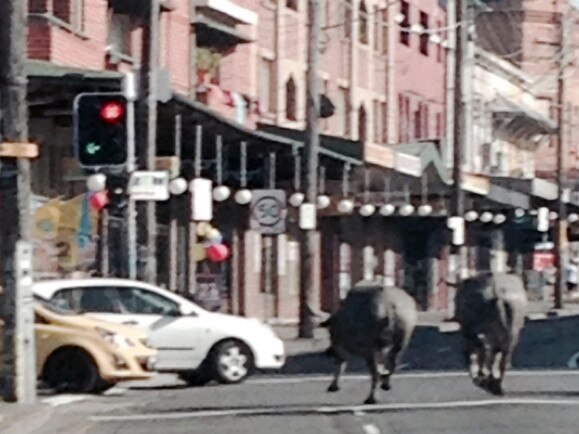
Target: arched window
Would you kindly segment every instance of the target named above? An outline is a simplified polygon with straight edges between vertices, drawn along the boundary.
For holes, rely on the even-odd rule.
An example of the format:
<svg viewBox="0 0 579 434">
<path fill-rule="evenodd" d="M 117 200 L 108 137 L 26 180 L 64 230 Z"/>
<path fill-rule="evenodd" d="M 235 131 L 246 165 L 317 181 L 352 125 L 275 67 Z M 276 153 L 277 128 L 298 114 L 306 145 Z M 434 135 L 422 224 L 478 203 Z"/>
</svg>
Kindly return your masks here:
<svg viewBox="0 0 579 434">
<path fill-rule="evenodd" d="M 367 136 L 367 118 L 366 111 L 363 105 L 361 105 L 358 111 L 358 140 L 363 143 L 366 142 Z"/>
<path fill-rule="evenodd" d="M 359 5 L 359 18 L 358 16 L 359 24 L 359 42 L 362 44 L 368 44 L 368 14 L 366 6 L 364 0 L 362 0 Z"/>
<path fill-rule="evenodd" d="M 290 77 L 286 84 L 286 119 L 294 121 L 297 119 L 296 112 L 296 86 L 293 77 Z"/>
</svg>

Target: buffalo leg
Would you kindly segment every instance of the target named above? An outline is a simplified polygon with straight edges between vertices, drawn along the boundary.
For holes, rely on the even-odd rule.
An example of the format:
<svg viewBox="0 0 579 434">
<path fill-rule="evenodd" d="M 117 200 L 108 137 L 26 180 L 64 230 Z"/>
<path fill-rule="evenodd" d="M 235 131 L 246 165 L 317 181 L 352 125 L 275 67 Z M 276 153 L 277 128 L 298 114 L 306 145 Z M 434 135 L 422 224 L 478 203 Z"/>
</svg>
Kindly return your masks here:
<svg viewBox="0 0 579 434">
<path fill-rule="evenodd" d="M 495 395 L 502 396 L 504 393 L 502 386 L 502 382 L 506 368 L 507 362 L 507 358 L 503 351 L 497 351 L 494 356 L 492 366 L 491 377 L 488 383 L 488 391 Z"/>
<path fill-rule="evenodd" d="M 344 357 L 343 352 L 336 348 L 334 348 L 334 353 L 333 353 L 335 360 L 335 364 L 334 377 L 330 385 L 327 390 L 329 392 L 335 392 L 340 389 L 339 385 L 340 379 L 342 375 L 345 370 L 346 366 L 345 355 Z"/>
<path fill-rule="evenodd" d="M 364 402 L 366 404 L 376 404 L 376 391 L 377 387 L 380 377 L 378 367 L 378 356 L 377 352 L 367 358 L 367 363 L 371 376 L 371 385 L 370 394 Z"/>
</svg>

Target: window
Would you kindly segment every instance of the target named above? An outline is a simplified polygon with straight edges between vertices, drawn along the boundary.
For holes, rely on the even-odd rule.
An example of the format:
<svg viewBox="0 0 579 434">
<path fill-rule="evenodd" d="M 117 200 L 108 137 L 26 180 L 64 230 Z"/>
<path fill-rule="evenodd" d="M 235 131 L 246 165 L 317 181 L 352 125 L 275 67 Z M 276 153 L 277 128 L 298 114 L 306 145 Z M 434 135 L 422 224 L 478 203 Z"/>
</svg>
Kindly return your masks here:
<svg viewBox="0 0 579 434">
<path fill-rule="evenodd" d="M 344 36 L 345 38 L 349 38 L 351 37 L 352 29 L 352 5 L 351 0 L 345 0 L 344 3 L 343 13 L 344 15 L 343 19 L 344 27 Z"/>
<path fill-rule="evenodd" d="M 29 13 L 33 13 L 50 14 L 62 21 L 71 25 L 75 31 L 84 31 L 84 24 L 85 0 L 29 0 Z"/>
<path fill-rule="evenodd" d="M 260 105 L 264 112 L 265 113 L 275 113 L 277 105 L 276 96 L 276 91 L 275 68 L 274 61 L 268 59 L 262 58 L 260 66 L 260 77 L 259 81 L 260 85 Z"/>
<path fill-rule="evenodd" d="M 338 111 L 339 117 L 339 127 L 338 134 L 347 137 L 350 135 L 350 120 L 349 93 L 349 89 L 345 88 L 340 88 L 339 93 L 337 100 Z"/>
<path fill-rule="evenodd" d="M 422 103 L 418 103 L 418 107 L 417 108 L 414 112 L 414 138 L 419 139 L 417 138 L 421 138 L 422 134 L 422 130 L 423 124 L 422 117 L 423 111 L 422 107 Z"/>
<path fill-rule="evenodd" d="M 379 105 L 381 105 L 381 143 L 387 143 L 388 141 L 388 107 L 386 102 L 383 102 Z"/>
<path fill-rule="evenodd" d="M 442 113 L 437 113 L 436 116 L 436 137 L 438 137 L 439 138 L 444 136 L 443 127 L 443 122 Z"/>
<path fill-rule="evenodd" d="M 368 26 L 369 26 L 367 9 L 364 1 L 362 0 L 359 5 L 359 15 L 358 19 L 359 27 L 359 42 L 362 44 L 368 44 L 369 37 L 368 32 Z"/>
<path fill-rule="evenodd" d="M 297 11 L 298 9 L 298 0 L 286 0 L 286 7 L 293 10 Z"/>
<path fill-rule="evenodd" d="M 410 102 L 409 97 L 403 95 L 399 95 L 399 141 L 402 143 L 410 141 Z"/>
<path fill-rule="evenodd" d="M 111 51 L 121 54 L 129 56 L 131 55 L 131 27 L 132 27 L 130 15 L 116 13 L 112 12 L 110 16 L 109 25 L 108 43 L 110 47 Z"/>
<path fill-rule="evenodd" d="M 84 288 L 69 288 L 57 292 L 53 298 L 56 303 L 63 308 L 79 312 L 117 313 L 121 313 L 118 292 L 115 288 L 93 287 L 88 287 Z"/>
<path fill-rule="evenodd" d="M 422 133 L 421 138 L 429 138 L 430 131 L 429 130 L 429 111 L 428 106 L 425 102 L 422 107 L 423 110 L 422 115 Z"/>
<path fill-rule="evenodd" d="M 409 46 L 410 44 L 410 32 L 409 34 L 410 21 L 409 17 L 410 11 L 410 6 L 408 2 L 404 0 L 401 0 L 400 5 L 400 13 L 404 16 L 404 20 L 400 24 L 401 28 L 400 33 L 400 43 Z"/>
<path fill-rule="evenodd" d="M 366 142 L 367 138 L 367 118 L 366 111 L 363 105 L 359 107 L 358 116 L 358 140 L 363 143 Z"/>
<path fill-rule="evenodd" d="M 167 298 L 153 292 L 140 288 L 119 288 L 118 291 L 120 302 L 124 312 L 136 314 L 170 315 L 179 312 L 179 304 Z"/>
<path fill-rule="evenodd" d="M 381 128 L 380 103 L 377 99 L 373 103 L 373 140 L 376 144 L 381 142 Z"/>
<path fill-rule="evenodd" d="M 429 17 L 427 13 L 420 11 L 420 24 L 424 30 L 420 36 L 420 40 L 419 49 L 421 54 L 428 56 L 429 54 L 429 38 L 430 36 L 428 31 L 429 27 Z"/>
<path fill-rule="evenodd" d="M 286 119 L 294 121 L 297 119 L 296 112 L 296 86 L 293 78 L 290 77 L 286 84 Z"/>
</svg>

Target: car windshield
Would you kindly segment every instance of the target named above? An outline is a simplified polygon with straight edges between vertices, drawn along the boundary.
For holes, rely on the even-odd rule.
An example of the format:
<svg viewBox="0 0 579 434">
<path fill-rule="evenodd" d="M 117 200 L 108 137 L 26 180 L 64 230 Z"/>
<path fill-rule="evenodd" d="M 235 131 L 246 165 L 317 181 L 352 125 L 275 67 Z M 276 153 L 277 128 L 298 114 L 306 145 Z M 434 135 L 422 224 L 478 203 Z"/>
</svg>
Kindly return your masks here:
<svg viewBox="0 0 579 434">
<path fill-rule="evenodd" d="M 44 298 L 34 294 L 34 301 L 38 303 L 47 309 L 57 314 L 62 315 L 74 315 L 78 313 L 73 310 L 66 308 L 53 301 Z"/>
</svg>

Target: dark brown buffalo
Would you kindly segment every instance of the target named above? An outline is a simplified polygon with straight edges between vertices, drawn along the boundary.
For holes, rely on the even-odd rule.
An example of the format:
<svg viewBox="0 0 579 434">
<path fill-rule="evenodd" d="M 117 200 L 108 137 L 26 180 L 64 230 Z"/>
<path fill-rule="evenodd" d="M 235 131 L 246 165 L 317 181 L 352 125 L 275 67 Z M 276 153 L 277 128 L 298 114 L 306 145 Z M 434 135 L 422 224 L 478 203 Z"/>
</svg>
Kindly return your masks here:
<svg viewBox="0 0 579 434">
<path fill-rule="evenodd" d="M 330 328 L 331 346 L 329 352 L 336 359 L 336 368 L 333 380 L 328 389 L 329 393 L 339 390 L 340 377 L 345 369 L 347 353 L 364 358 L 370 371 L 372 380 L 370 394 L 364 403 L 371 404 L 376 403 L 376 389 L 379 381 L 383 390 L 390 390 L 390 378 L 396 367 L 403 351 L 409 342 L 417 322 L 417 314 L 416 305 L 412 297 L 402 290 L 394 287 L 385 287 L 377 282 L 362 281 L 350 290 L 338 311 L 321 325 Z"/>
<path fill-rule="evenodd" d="M 527 311 L 527 298 L 522 279 L 514 274 L 483 272 L 476 276 L 464 280 L 457 293 L 456 302 L 456 317 L 461 327 L 461 332 L 465 341 L 465 355 L 470 374 L 474 384 L 495 395 L 503 395 L 502 382 L 507 368 L 510 364 L 512 353 L 518 342 L 520 332 L 524 324 Z"/>
</svg>

